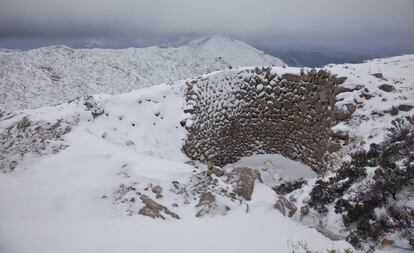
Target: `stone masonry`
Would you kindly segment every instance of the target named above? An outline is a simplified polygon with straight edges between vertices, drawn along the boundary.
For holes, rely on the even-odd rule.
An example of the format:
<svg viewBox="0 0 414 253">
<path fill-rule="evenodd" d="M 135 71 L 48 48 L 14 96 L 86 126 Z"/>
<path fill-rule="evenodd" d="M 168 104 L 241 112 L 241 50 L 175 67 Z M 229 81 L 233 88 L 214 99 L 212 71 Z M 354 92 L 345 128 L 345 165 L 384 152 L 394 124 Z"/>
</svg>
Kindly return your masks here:
<svg viewBox="0 0 414 253">
<path fill-rule="evenodd" d="M 184 111 L 192 115 L 181 124 L 186 127 L 188 131 L 187 139 L 183 147 L 184 152 L 192 159 L 215 164 L 221 166 L 252 154 L 279 153 L 292 159 L 301 161 L 317 171 L 324 170 L 330 136 L 329 131 L 332 126 L 352 114 L 352 106 L 346 107 L 349 111 L 339 110 L 335 106 L 335 95 L 344 90 L 338 86 L 346 79 L 334 76 L 324 70 L 287 69 L 280 67 L 257 67 L 243 70 L 231 70 L 215 73 L 204 77 L 200 77 L 186 83 L 186 94 L 187 106 Z"/>
</svg>

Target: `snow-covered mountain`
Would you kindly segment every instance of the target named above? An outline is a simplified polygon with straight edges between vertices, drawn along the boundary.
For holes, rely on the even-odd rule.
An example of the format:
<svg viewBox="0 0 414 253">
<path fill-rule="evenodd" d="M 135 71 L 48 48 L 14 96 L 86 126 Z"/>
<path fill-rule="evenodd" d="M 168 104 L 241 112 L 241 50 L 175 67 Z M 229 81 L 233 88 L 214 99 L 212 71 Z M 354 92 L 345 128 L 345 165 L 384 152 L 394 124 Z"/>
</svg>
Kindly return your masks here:
<svg viewBox="0 0 414 253">
<path fill-rule="evenodd" d="M 47 105 L 53 105 L 65 102 L 80 96 L 102 93 L 113 94 L 118 94 L 134 89 L 186 78 L 217 70 L 235 67 L 260 65 L 267 66 L 280 66 L 285 64 L 279 59 L 266 54 L 243 42 L 220 36 L 209 36 L 188 43 L 180 47 L 172 48 L 149 47 L 145 48 L 111 49 L 74 49 L 64 46 L 54 46 L 19 52 L 0 53 L 0 110 L 11 110 L 41 107 Z"/>
<path fill-rule="evenodd" d="M 340 253 L 353 247 L 343 240 L 349 232 L 343 225 L 339 215 L 329 211 L 327 216 L 320 215 L 312 208 L 305 209 L 305 201 L 317 175 L 309 167 L 278 155 L 260 155 L 244 158 L 234 164 L 228 164 L 220 168 L 189 160 L 182 150 L 191 118 L 187 102 L 187 83 L 209 82 L 210 95 L 218 102 L 231 100 L 233 93 L 226 93 L 225 87 L 236 87 L 247 76 L 256 75 L 257 79 L 282 78 L 284 74 L 298 74 L 309 69 L 274 67 L 265 75 L 262 68 L 244 68 L 218 71 L 193 79 L 158 85 L 116 95 L 95 95 L 59 105 L 11 113 L 0 112 L 0 169 L 6 174 L 0 174 L 0 203 L 6 208 L 0 208 L 0 246 L 6 252 L 227 252 L 325 252 L 332 249 Z M 351 118 L 331 128 L 347 134 L 346 140 L 341 139 L 339 144 L 344 145 L 341 160 L 354 150 L 385 139 L 386 131 L 394 118 L 412 116 L 414 101 L 414 54 L 391 58 L 374 60 L 361 64 L 332 65 L 325 68 L 331 72 L 348 78 L 341 86 L 342 92 L 337 95 L 337 106 L 352 103 L 356 104 Z M 284 181 L 305 177 L 308 184 L 291 194 L 292 198 L 284 198 L 271 189 Z M 187 48 L 218 47 L 221 42 L 202 39 L 188 44 Z M 405 208 L 413 208 L 414 197 L 411 191 L 397 202 Z M 408 240 L 394 241 L 397 246 L 409 247 Z M 266 90 L 260 83 L 257 89 Z M 282 215 L 281 202 L 286 216 Z"/>
</svg>

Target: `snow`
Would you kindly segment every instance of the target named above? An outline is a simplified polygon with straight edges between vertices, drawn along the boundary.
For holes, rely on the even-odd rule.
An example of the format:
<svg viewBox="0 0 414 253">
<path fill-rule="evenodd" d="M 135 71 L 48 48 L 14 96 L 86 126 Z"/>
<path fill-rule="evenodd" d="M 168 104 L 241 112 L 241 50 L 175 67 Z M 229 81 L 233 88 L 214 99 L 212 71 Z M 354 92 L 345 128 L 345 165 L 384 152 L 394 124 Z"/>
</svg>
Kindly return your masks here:
<svg viewBox="0 0 414 253">
<path fill-rule="evenodd" d="M 310 167 L 300 162 L 289 159 L 278 154 L 262 154 L 258 155 L 254 155 L 249 157 L 245 157 L 234 163 L 226 165 L 225 168 L 240 167 L 246 167 L 254 169 L 258 169 L 261 173 L 264 183 L 271 188 L 283 182 L 301 178 L 307 178 L 305 179 L 315 178 L 317 175 Z"/>
<path fill-rule="evenodd" d="M 120 94 L 138 88 L 147 87 L 166 82 L 179 80 L 218 70 L 235 67 L 262 65 L 267 66 L 274 65 L 278 66 L 285 65 L 280 59 L 266 54 L 240 41 L 235 40 L 220 36 L 211 36 L 196 40 L 175 48 L 162 48 L 158 47 L 115 49 L 74 49 L 64 46 L 54 46 L 19 52 L 12 51 L 5 53 L 0 53 L 0 110 L 14 110 L 41 107 L 47 105 L 56 105 L 83 96 L 103 93 L 112 94 Z"/>
<path fill-rule="evenodd" d="M 0 252 L 11 253 L 36 252 L 184 252 L 304 252 L 308 250 L 324 252 L 328 249 L 344 250 L 352 247 L 343 240 L 332 241 L 314 229 L 317 221 L 311 214 L 300 220 L 298 211 L 292 219 L 280 214 L 273 206 L 278 198 L 271 188 L 282 181 L 304 177 L 309 181 L 298 195 L 296 203 L 302 203 L 317 175 L 306 166 L 278 155 L 256 155 L 244 158 L 225 167 L 248 167 L 261 170 L 265 183 L 256 182 L 251 201 L 232 201 L 219 195 L 218 199 L 232 208 L 226 215 L 207 216 L 202 218 L 195 218 L 198 199 L 177 194 L 171 190 L 171 183 L 176 180 L 182 185 L 191 184 L 195 174 L 201 170 L 185 162 L 189 159 L 182 153 L 181 148 L 187 133 L 180 124 L 181 120 L 188 117 L 182 110 L 188 106 L 184 100 L 185 81 L 177 81 L 171 84 L 161 84 L 117 95 L 95 95 L 94 99 L 104 110 L 104 114 L 95 118 L 87 110 L 82 99 L 59 105 L 21 111 L 9 119 L 0 121 L 0 132 L 26 116 L 32 121 L 54 122 L 63 118 L 73 129 L 63 137 L 66 148 L 55 154 L 26 156 L 14 171 L 0 176 Z M 346 102 L 357 100 L 364 106 L 357 108 L 351 121 L 337 125 L 334 129 L 348 131 L 350 135 L 362 138 L 367 144 L 382 139 L 386 128 L 395 116 L 386 113 L 383 117 L 370 114 L 374 110 L 381 110 L 404 103 L 413 104 L 414 55 L 372 61 L 361 64 L 333 65 L 327 67 L 332 73 L 349 77 L 343 86 L 350 87 L 364 86 L 374 96 L 368 100 L 358 96 L 363 89 L 345 93 L 339 97 Z M 178 215 L 181 219 L 154 219 L 137 214 L 142 205 L 141 201 L 124 202 L 134 196 L 135 192 L 118 193 L 121 185 L 134 187 L 139 192 L 147 195 Z M 122 50 L 74 50 L 66 48 L 47 48 L 28 52 L 2 54 L 23 57 L 29 66 L 30 60 L 25 56 L 56 52 L 56 59 L 66 59 L 65 53 L 77 55 L 88 54 L 92 58 L 102 54 L 102 59 L 125 56 Z M 203 47 L 220 48 L 222 39 L 209 38 L 183 46 L 191 49 Z M 215 72 L 199 77 L 211 80 L 218 80 L 233 76 L 247 67 Z M 342 230 L 336 215 L 323 220 L 339 237 Z M 66 99 L 66 95 L 49 98 L 40 95 L 32 99 L 33 105 L 52 102 L 48 99 Z M 163 198 L 156 199 L 155 194 L 146 189 L 153 184 L 163 187 Z M 107 93 L 119 93 L 136 86 L 109 86 Z M 377 87 L 383 83 L 392 83 L 398 91 L 386 93 Z M 275 67 L 271 70 L 279 73 L 299 73 L 300 69 Z M 368 71 L 379 67 L 387 81 L 372 76 Z M 7 105 L 20 107 L 25 103 L 23 98 L 16 104 L 6 101 Z M 109 73 L 113 82 L 122 85 L 116 74 Z M 124 49 L 133 55 L 140 49 Z M 397 116 L 406 116 L 413 112 L 400 112 Z M 150 48 L 146 51 L 157 51 L 162 49 Z M 82 96 L 90 91 L 81 90 Z M 18 87 L 29 93 L 23 85 Z M 37 75 L 21 77 L 30 79 Z M 90 92 L 101 92 L 99 88 Z M 143 87 L 150 83 L 142 82 Z M 73 73 L 66 73 L 72 78 Z"/>
<path fill-rule="evenodd" d="M 267 185 L 257 182 L 251 201 L 245 202 L 250 206 L 247 214 L 245 204 L 232 203 L 231 210 L 224 216 L 196 218 L 195 200 L 186 204 L 183 198 L 168 190 L 173 180 L 184 184 L 189 181 L 193 173 L 193 167 L 184 163 L 187 159 L 181 151 L 181 145 L 186 133 L 184 128 L 179 126 L 179 120 L 184 117 L 183 82 L 179 82 L 174 85 L 160 85 L 114 96 L 95 96 L 107 113 L 93 119 L 85 114 L 65 137 L 67 148 L 57 154 L 34 158 L 28 163 L 24 163 L 11 173 L 0 175 L 0 201 L 6 208 L 0 208 L 0 238 L 1 252 L 9 253 L 32 252 L 101 252 L 276 252 L 305 252 L 304 247 L 321 251 L 333 248 L 343 250 L 352 246 L 343 241 L 333 242 L 316 231 L 282 215 L 273 208 L 277 196 Z M 133 204 L 134 212 L 130 217 L 126 211 L 128 207 L 112 198 L 120 184 L 133 185 L 140 191 L 153 198 L 153 194 L 144 190 L 149 185 L 160 185 L 164 190 L 164 198 L 156 200 L 179 215 L 181 219 L 154 219 L 137 214 L 140 203 Z M 282 175 L 291 176 L 313 176 L 307 168 L 279 156 L 261 156 L 242 159 L 238 164 L 258 166 L 264 163 Z M 84 107 L 82 103 L 70 103 L 59 106 L 24 111 L 32 120 L 55 119 L 61 117 L 70 118 L 70 110 L 76 115 L 80 114 Z M 282 170 L 284 165 L 296 167 L 295 172 Z M 131 146 L 125 143 L 129 140 L 136 144 Z M 172 207 L 173 202 L 178 203 L 178 207 Z"/>
<path fill-rule="evenodd" d="M 352 102 L 358 105 L 350 121 L 345 124 L 342 122 L 333 128 L 340 129 L 340 128 L 348 130 L 351 137 L 356 137 L 362 140 L 362 148 L 368 148 L 371 143 L 378 143 L 383 141 L 387 133 L 387 129 L 391 127 L 391 121 L 399 117 L 409 116 L 413 114 L 413 109 L 407 112 L 399 110 L 397 115 L 391 115 L 388 111 L 393 107 L 398 108 L 401 104 L 414 106 L 414 55 L 404 55 L 388 58 L 370 60 L 359 64 L 350 64 L 330 65 L 326 66 L 327 70 L 334 74 L 347 77 L 347 81 L 341 86 L 356 89 L 354 91 L 342 93 L 337 96 L 337 106 Z M 384 91 L 378 87 L 383 84 L 388 84 L 394 86 L 395 91 L 388 92 Z M 384 78 L 378 78 L 372 75 L 376 73 L 381 73 Z M 367 99 L 360 96 L 366 93 L 372 97 Z M 344 150 L 345 153 L 350 151 Z"/>
</svg>

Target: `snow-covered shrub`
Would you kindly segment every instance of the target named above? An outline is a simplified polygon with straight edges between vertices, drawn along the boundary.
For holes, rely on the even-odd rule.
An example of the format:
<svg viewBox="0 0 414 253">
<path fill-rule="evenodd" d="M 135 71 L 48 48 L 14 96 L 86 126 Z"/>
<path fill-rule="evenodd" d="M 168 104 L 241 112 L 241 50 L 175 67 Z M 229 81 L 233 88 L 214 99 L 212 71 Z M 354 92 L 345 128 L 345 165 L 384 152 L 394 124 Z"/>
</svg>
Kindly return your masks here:
<svg viewBox="0 0 414 253">
<path fill-rule="evenodd" d="M 87 110 L 91 111 L 92 115 L 94 119 L 104 113 L 104 110 L 103 105 L 92 96 L 88 96 L 85 101 L 84 104 L 86 106 Z"/>
<path fill-rule="evenodd" d="M 403 119 L 398 119 L 392 122 L 392 126 L 386 139 L 383 143 L 371 145 L 368 151 L 360 151 L 353 155 L 351 161 L 344 164 L 336 174 L 326 179 L 321 179 L 317 181 L 310 194 L 309 205 L 319 212 L 324 213 L 329 211 L 328 205 L 333 205 L 335 213 L 341 214 L 344 225 L 352 231 L 346 239 L 356 247 L 361 247 L 368 244 L 375 245 L 374 243 L 387 235 L 397 234 L 408 240 L 412 240 L 414 232 L 414 206 L 410 206 L 401 201 L 402 195 L 411 199 L 414 186 L 414 126 L 413 116 Z"/>
<path fill-rule="evenodd" d="M 276 193 L 284 195 L 292 192 L 297 189 L 301 188 L 305 183 L 306 185 L 306 180 L 302 178 L 298 178 L 300 179 L 295 179 L 291 181 L 287 181 L 282 183 L 281 184 L 274 187 L 273 189 Z"/>
</svg>

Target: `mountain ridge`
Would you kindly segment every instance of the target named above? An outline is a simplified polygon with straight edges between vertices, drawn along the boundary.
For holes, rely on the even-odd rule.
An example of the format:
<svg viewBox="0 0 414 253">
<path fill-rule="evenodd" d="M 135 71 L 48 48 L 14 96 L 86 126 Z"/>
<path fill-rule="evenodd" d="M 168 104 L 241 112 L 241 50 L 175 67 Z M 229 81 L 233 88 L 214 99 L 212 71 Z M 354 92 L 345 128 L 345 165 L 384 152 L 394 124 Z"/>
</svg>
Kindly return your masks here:
<svg viewBox="0 0 414 253">
<path fill-rule="evenodd" d="M 258 65 L 270 66 L 274 65 L 279 66 L 286 65 L 283 61 L 250 46 L 246 43 L 220 36 L 210 36 L 189 42 L 179 47 L 163 48 L 156 46 L 141 48 L 111 49 L 75 49 L 62 45 L 51 46 L 25 51 L 0 53 L 0 108 L 4 110 L 18 110 L 58 104 L 82 96 L 102 93 L 117 94 L 138 88 L 146 87 L 161 83 L 183 79 L 225 68 Z"/>
</svg>

